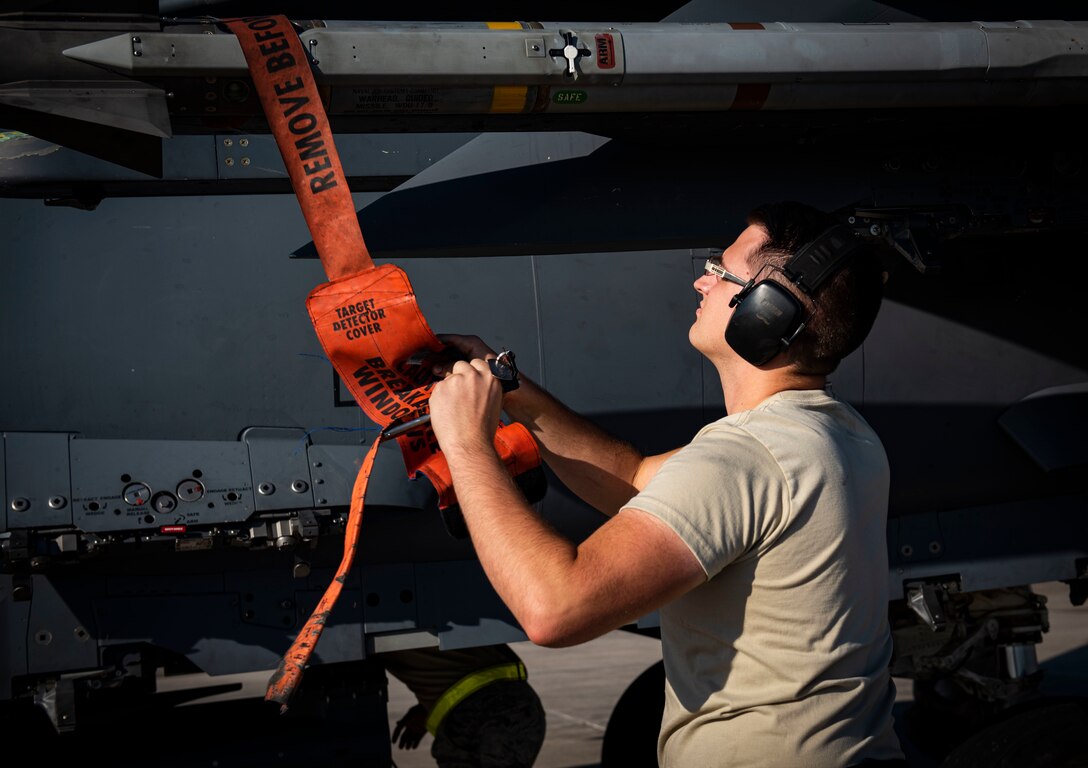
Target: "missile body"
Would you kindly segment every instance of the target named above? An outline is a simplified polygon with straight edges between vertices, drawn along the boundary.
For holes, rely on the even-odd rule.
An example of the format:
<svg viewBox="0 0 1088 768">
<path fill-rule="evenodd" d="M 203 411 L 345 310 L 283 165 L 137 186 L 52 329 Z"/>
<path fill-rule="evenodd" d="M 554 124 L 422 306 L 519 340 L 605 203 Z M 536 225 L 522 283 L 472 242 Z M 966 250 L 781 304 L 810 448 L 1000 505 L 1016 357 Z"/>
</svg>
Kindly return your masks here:
<svg viewBox="0 0 1088 768">
<path fill-rule="evenodd" d="M 1088 22 L 1052 21 L 843 24 L 833 23 L 655 24 L 383 22 L 295 21 L 335 131 L 589 130 L 603 133 L 649 115 L 729 116 L 826 111 L 949 108 L 1067 106 L 1088 102 Z M 124 136 L 157 139 L 179 134 L 262 133 L 268 130 L 236 37 L 216 20 L 72 20 L 59 30 L 0 22 L 0 72 L 0 125 L 67 144 L 90 124 Z"/>
<path fill-rule="evenodd" d="M 1088 78 L 1088 22 L 833 24 L 687 24 L 571 25 L 559 23 L 403 24 L 328 20 L 299 30 L 319 84 L 328 87 L 329 111 L 334 114 L 576 114 L 611 112 L 678 112 L 734 110 L 859 109 L 997 104 L 1026 106 L 1088 100 L 1081 87 Z M 121 34 L 65 50 L 65 56 L 140 80 L 163 83 L 182 78 L 215 79 L 184 112 L 213 110 L 226 114 L 245 114 L 250 102 L 245 61 L 234 38 L 215 23 L 164 25 L 163 32 Z M 184 111 L 180 103 L 170 109 L 172 117 Z"/>
</svg>

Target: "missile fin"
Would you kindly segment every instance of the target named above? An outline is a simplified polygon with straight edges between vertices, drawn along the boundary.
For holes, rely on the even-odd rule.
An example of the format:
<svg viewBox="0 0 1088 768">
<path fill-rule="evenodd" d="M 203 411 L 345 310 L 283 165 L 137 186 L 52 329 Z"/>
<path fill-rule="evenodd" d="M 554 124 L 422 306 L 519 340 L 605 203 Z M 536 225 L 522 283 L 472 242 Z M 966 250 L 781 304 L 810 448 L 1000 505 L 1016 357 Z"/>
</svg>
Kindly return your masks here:
<svg viewBox="0 0 1088 768">
<path fill-rule="evenodd" d="M 99 82 L 95 83 L 23 81 L 0 86 L 0 104 L 25 110 L 162 138 L 172 137 L 172 131 L 164 91 L 141 83 L 125 84 Z"/>
<path fill-rule="evenodd" d="M 162 155 L 162 138 L 96 123 L 92 123 L 48 113 L 7 105 L 0 101 L 0 124 L 7 128 L 18 130 L 36 137 L 157 178 L 162 178 L 163 172 Z"/>
</svg>

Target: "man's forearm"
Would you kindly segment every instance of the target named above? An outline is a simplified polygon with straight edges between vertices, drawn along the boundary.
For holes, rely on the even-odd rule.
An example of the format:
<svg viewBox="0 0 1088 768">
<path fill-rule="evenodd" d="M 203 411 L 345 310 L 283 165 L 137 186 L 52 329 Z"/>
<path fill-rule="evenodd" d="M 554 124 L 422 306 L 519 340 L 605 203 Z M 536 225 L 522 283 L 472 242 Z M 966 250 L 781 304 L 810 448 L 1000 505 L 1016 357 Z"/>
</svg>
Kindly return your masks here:
<svg viewBox="0 0 1088 768">
<path fill-rule="evenodd" d="M 477 451 L 453 453 L 447 457 L 460 505 L 478 558 L 496 591 L 531 640 L 542 645 L 565 645 L 590 639 L 621 624 L 596 602 L 584 597 L 584 576 L 579 575 L 577 546 L 556 531 L 529 506 L 492 449 L 482 446 Z"/>
<path fill-rule="evenodd" d="M 635 478 L 644 456 L 631 445 L 609 434 L 585 418 L 575 413 L 533 382 L 522 377 L 521 386 L 504 397 L 503 407 L 509 417 L 527 427 L 537 441 L 545 461 L 567 487 L 585 501 L 603 513 L 613 515 L 636 493 Z"/>
</svg>

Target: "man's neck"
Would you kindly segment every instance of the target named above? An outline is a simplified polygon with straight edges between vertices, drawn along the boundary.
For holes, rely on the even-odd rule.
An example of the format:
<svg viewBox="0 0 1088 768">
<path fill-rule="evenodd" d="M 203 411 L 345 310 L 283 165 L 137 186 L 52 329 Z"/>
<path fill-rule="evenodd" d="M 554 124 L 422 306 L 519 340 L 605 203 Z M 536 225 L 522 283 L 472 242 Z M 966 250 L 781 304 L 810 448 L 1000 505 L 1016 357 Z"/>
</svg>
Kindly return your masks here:
<svg viewBox="0 0 1088 768">
<path fill-rule="evenodd" d="M 826 377 L 819 375 L 811 375 L 801 374 L 788 367 L 765 369 L 757 369 L 748 365 L 747 369 L 736 371 L 719 370 L 727 413 L 734 414 L 753 408 L 771 396 L 780 392 L 794 390 L 823 390 L 826 386 Z"/>
</svg>

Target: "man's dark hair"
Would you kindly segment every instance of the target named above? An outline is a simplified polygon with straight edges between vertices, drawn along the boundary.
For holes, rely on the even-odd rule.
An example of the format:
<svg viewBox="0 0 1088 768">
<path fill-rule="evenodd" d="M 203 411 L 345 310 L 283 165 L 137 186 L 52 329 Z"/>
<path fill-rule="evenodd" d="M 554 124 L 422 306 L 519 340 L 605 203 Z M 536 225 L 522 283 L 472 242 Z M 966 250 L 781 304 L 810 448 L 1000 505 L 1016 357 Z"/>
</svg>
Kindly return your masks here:
<svg viewBox="0 0 1088 768">
<path fill-rule="evenodd" d="M 749 213 L 746 223 L 759 225 L 769 233 L 769 240 L 749 258 L 752 275 L 759 280 L 769 278 L 780 284 L 799 300 L 806 314 L 806 326 L 787 350 L 787 360 L 805 374 L 825 375 L 834 371 L 841 359 L 859 347 L 871 329 L 880 306 L 883 292 L 883 267 L 876 243 L 867 240 L 858 248 L 837 273 L 832 276 L 811 295 L 806 295 L 782 273 L 782 269 L 799 249 L 839 221 L 832 215 L 806 204 L 794 201 L 783 201 L 759 206 Z M 769 268 L 778 274 L 766 274 Z"/>
</svg>

